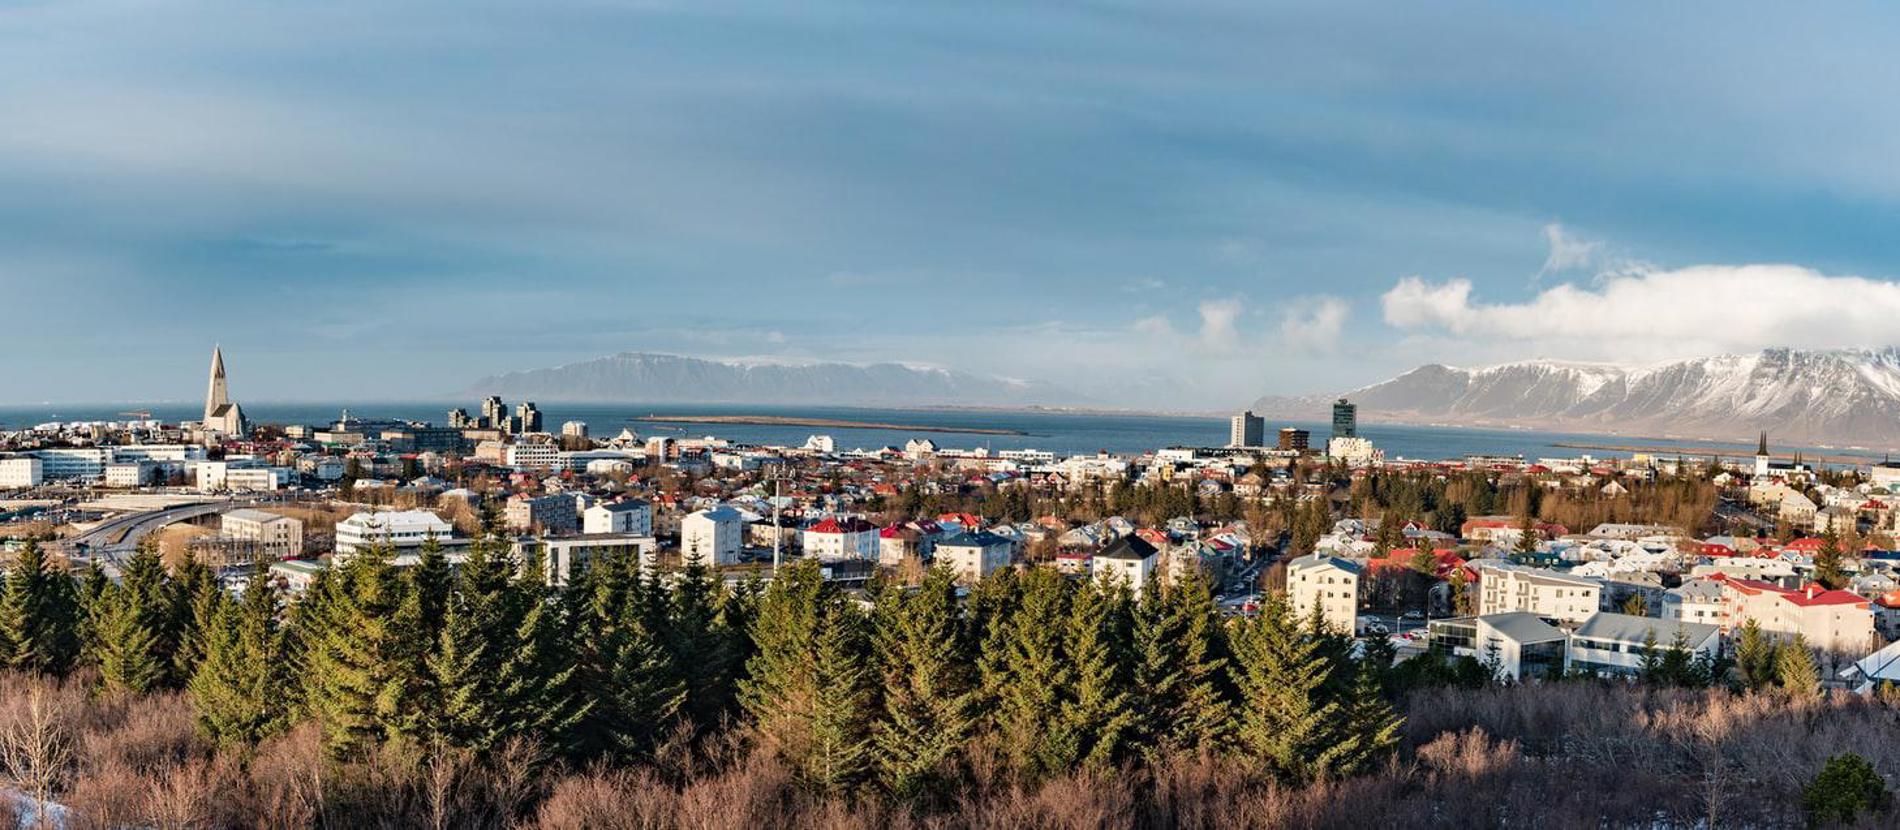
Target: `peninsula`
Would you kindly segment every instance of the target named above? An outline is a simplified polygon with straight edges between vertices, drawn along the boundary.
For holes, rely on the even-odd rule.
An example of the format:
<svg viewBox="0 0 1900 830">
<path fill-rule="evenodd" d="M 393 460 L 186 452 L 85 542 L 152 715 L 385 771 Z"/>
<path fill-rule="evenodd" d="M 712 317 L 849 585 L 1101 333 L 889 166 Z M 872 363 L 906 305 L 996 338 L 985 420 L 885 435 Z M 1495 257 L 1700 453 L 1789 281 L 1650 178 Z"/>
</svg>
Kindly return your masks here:
<svg viewBox="0 0 1900 830">
<path fill-rule="evenodd" d="M 633 417 L 632 421 L 645 422 L 700 424 L 792 426 L 834 429 L 868 429 L 915 432 L 991 435 L 1028 435 L 1023 431 L 1014 429 L 864 422 L 837 419 L 755 415 L 648 415 Z"/>
</svg>

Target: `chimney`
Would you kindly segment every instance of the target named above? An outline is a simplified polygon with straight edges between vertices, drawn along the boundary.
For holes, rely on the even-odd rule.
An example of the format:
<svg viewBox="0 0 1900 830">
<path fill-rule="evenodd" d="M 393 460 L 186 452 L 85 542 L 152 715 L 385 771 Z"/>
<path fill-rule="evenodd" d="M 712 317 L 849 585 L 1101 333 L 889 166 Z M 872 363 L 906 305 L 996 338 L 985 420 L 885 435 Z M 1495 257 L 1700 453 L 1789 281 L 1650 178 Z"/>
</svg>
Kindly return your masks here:
<svg viewBox="0 0 1900 830">
<path fill-rule="evenodd" d="M 1815 596 L 1816 584 L 1811 582 L 1806 587 L 1807 599 L 1812 600 Z"/>
</svg>

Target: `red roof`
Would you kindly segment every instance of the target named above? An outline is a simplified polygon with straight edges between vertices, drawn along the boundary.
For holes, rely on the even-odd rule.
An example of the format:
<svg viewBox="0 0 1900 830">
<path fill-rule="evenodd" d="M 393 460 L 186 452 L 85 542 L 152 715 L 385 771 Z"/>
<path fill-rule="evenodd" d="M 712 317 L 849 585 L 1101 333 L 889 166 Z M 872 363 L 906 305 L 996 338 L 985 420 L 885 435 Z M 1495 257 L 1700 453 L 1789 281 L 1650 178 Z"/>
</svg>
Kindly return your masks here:
<svg viewBox="0 0 1900 830">
<path fill-rule="evenodd" d="M 826 517 L 806 529 L 807 534 L 832 534 L 832 536 L 844 536 L 844 534 L 867 534 L 879 528 L 862 519 L 838 519 L 838 517 Z"/>
<path fill-rule="evenodd" d="M 1788 550 L 1807 552 L 1819 551 L 1825 544 L 1825 539 L 1817 537 L 1806 537 L 1794 540 L 1784 547 Z"/>
<path fill-rule="evenodd" d="M 1808 607 L 1832 605 L 1858 605 L 1864 607 L 1869 603 L 1869 599 L 1850 591 L 1825 589 L 1814 583 L 1810 583 L 1801 589 L 1788 589 L 1764 581 L 1730 578 L 1720 580 L 1747 594 L 1756 595 L 1763 593 L 1772 593 L 1797 606 Z"/>
<path fill-rule="evenodd" d="M 1718 557 L 1732 557 L 1736 555 L 1736 551 L 1727 545 L 1714 543 L 1704 543 L 1700 545 L 1700 554 L 1705 556 Z"/>
<path fill-rule="evenodd" d="M 1393 549 L 1385 558 L 1371 559 L 1367 562 L 1367 567 L 1374 572 L 1409 569 L 1413 558 L 1420 552 L 1417 548 Z M 1453 549 L 1434 549 L 1431 554 L 1435 561 L 1433 571 L 1438 578 L 1447 578 L 1451 571 L 1466 565 L 1465 560 Z"/>
</svg>

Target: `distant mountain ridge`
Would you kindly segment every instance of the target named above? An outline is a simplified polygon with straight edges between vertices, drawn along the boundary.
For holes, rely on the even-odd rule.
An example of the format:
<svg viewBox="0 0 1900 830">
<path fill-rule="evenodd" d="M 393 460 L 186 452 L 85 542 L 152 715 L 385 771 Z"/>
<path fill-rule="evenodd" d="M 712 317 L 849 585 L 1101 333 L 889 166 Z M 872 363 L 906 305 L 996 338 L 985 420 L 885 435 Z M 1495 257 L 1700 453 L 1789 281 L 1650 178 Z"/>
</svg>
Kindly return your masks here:
<svg viewBox="0 0 1900 830">
<path fill-rule="evenodd" d="M 709 359 L 657 353 L 627 352 L 555 367 L 511 372 L 480 378 L 463 391 L 464 396 L 496 394 L 550 401 L 619 401 L 653 403 L 727 403 L 865 405 L 1061 405 L 1085 402 L 1081 397 L 1045 383 L 980 375 L 951 369 L 900 363 L 853 364 L 837 362 L 766 359 Z"/>
<path fill-rule="evenodd" d="M 1360 405 L 1361 415 L 1402 421 L 1487 426 L 1509 426 L 1669 437 L 1750 440 L 1763 429 L 1776 440 L 1814 445 L 1900 446 L 1900 347 L 1872 349 L 1804 350 L 1773 348 L 1755 354 L 1714 356 L 1636 367 L 1535 360 L 1474 369 L 1428 364 L 1378 384 L 1343 393 Z M 1262 398 L 1254 404 L 1260 412 L 1318 418 L 1331 395 L 1306 398 Z"/>
</svg>

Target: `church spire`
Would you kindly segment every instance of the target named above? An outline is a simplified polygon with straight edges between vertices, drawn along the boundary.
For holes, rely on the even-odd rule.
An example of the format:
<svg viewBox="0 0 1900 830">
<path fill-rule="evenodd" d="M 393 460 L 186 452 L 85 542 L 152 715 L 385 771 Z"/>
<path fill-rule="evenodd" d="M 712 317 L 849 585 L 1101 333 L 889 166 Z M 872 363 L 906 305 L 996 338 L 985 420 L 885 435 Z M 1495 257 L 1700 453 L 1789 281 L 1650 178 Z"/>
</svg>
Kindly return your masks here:
<svg viewBox="0 0 1900 830">
<path fill-rule="evenodd" d="M 214 344 L 204 416 L 205 422 L 209 423 L 219 416 L 229 403 L 226 374 L 221 352 L 221 346 Z"/>
<path fill-rule="evenodd" d="M 1760 439 L 1758 449 L 1756 454 L 1759 456 L 1767 456 L 1769 453 L 1768 448 L 1767 435 L 1765 430 L 1760 433 Z"/>
</svg>

